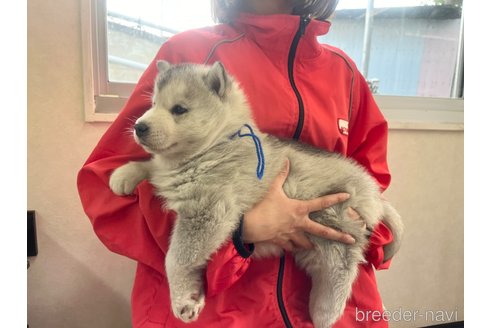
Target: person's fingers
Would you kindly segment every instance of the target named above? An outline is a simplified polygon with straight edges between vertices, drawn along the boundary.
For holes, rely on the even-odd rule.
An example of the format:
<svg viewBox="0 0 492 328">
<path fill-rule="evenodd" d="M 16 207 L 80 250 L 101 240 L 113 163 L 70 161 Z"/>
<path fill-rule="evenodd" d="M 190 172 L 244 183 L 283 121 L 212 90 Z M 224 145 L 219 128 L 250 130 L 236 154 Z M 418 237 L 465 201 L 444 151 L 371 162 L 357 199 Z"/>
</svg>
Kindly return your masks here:
<svg viewBox="0 0 492 328">
<path fill-rule="evenodd" d="M 299 201 L 298 208 L 297 206 L 296 212 L 298 215 L 303 216 L 307 215 L 312 212 L 317 211 L 328 208 L 338 203 L 345 201 L 350 198 L 350 194 L 346 193 L 338 193 L 336 194 L 332 194 L 324 196 L 309 200 Z"/>
<path fill-rule="evenodd" d="M 347 244 L 351 244 L 355 243 L 355 239 L 350 235 L 346 233 L 341 232 L 332 228 L 328 227 L 313 221 L 306 217 L 302 228 L 307 232 L 312 234 L 323 238 L 341 242 Z"/>
<path fill-rule="evenodd" d="M 288 242 L 284 245 L 283 249 L 287 251 L 292 252 L 296 249 L 295 248 L 292 242 L 288 241 L 290 242 Z"/>
<path fill-rule="evenodd" d="M 348 207 L 346 211 L 347 211 L 348 216 L 352 219 L 356 220 L 361 219 L 361 218 L 358 212 L 355 211 L 352 207 Z"/>
<path fill-rule="evenodd" d="M 279 173 L 277 175 L 273 181 L 270 188 L 271 190 L 276 189 L 281 189 L 286 180 L 288 176 L 290 167 L 290 163 L 288 159 L 287 158 L 283 167 Z"/>
<path fill-rule="evenodd" d="M 302 232 L 299 232 L 294 234 L 290 235 L 290 239 L 293 244 L 295 248 L 304 249 L 310 249 L 314 248 L 314 246 L 307 236 Z"/>
<path fill-rule="evenodd" d="M 367 226 L 365 222 L 357 211 L 355 211 L 352 207 L 348 207 L 346 211 L 346 212 L 349 217 L 350 218 L 356 221 L 359 221 L 364 230 Z"/>
<path fill-rule="evenodd" d="M 294 245 L 290 240 L 286 240 L 278 238 L 275 239 L 271 241 L 276 244 L 285 250 L 291 252 L 295 249 Z"/>
</svg>

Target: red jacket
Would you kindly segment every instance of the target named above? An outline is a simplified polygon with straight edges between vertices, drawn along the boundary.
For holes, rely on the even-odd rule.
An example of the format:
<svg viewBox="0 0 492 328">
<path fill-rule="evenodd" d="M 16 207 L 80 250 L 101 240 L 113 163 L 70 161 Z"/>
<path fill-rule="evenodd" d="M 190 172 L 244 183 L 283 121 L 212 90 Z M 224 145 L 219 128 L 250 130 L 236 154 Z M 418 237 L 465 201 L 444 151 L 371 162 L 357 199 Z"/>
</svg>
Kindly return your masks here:
<svg viewBox="0 0 492 328">
<path fill-rule="evenodd" d="M 241 257 L 232 242 L 228 242 L 210 260 L 205 273 L 206 304 L 197 321 L 186 325 L 174 317 L 171 311 L 168 285 L 163 266 L 171 230 L 175 218 L 171 211 L 162 210 L 160 201 L 153 194 L 152 186 L 146 181 L 139 185 L 134 196 L 120 197 L 113 194 L 108 186 L 109 173 L 130 160 L 143 159 L 149 157 L 125 131 L 132 127 L 133 121 L 151 106 L 150 96 L 157 71 L 155 60 L 144 73 L 121 113 L 102 138 L 79 173 L 78 185 L 81 201 L 98 237 L 110 250 L 136 260 L 138 264 L 132 296 L 132 318 L 134 327 L 312 327 L 308 311 L 310 280 L 302 270 L 297 269 L 291 255 L 280 258 L 257 260 Z M 211 63 L 220 60 L 242 85 L 254 111 L 254 117 L 261 130 L 278 136 L 294 138 L 327 150 L 339 152 L 355 159 L 369 170 L 384 190 L 390 181 L 386 160 L 387 124 L 374 101 L 364 79 L 353 62 L 340 49 L 317 43 L 317 36 L 327 33 L 330 25 L 326 22 L 302 20 L 299 16 L 279 15 L 264 17 L 243 14 L 231 25 L 222 25 L 185 32 L 173 37 L 162 46 L 156 57 L 175 63 L 182 62 Z M 382 305 L 372 267 L 387 268 L 389 263 L 382 264 L 383 246 L 392 240 L 391 232 L 381 223 L 373 232 L 367 255 L 368 264 L 360 265 L 360 272 L 344 314 L 335 327 L 387 327 L 386 321 L 374 322 L 367 318 L 367 311 L 382 311 Z"/>
</svg>

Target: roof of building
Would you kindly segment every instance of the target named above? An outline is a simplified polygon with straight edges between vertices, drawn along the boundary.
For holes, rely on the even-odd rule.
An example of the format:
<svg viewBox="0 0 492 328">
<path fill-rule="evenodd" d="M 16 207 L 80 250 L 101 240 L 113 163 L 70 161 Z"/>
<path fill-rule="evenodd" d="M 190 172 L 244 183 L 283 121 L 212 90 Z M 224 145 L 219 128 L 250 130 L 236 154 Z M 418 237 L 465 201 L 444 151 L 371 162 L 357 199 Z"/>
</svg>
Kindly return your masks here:
<svg viewBox="0 0 492 328">
<path fill-rule="evenodd" d="M 380 8 L 374 8 L 374 19 L 393 19 L 397 18 L 422 19 L 456 19 L 461 17 L 462 8 L 449 5 L 440 5 L 432 6 L 427 6 L 402 7 Z M 359 9 L 341 9 L 336 11 L 334 18 L 337 19 L 362 19 L 365 15 L 366 9 L 363 8 Z"/>
</svg>

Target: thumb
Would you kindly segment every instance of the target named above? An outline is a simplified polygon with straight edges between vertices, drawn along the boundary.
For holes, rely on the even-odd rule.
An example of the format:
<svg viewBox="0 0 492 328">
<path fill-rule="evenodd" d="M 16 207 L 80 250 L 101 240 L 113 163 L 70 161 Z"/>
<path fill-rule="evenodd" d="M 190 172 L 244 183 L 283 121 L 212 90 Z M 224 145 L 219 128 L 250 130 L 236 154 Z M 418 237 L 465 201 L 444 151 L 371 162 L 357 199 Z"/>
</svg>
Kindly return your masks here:
<svg viewBox="0 0 492 328">
<path fill-rule="evenodd" d="M 270 189 L 282 189 L 283 185 L 285 182 L 288 176 L 290 167 L 290 163 L 288 159 L 286 159 L 284 165 L 281 170 L 278 174 L 273 181 Z"/>
</svg>

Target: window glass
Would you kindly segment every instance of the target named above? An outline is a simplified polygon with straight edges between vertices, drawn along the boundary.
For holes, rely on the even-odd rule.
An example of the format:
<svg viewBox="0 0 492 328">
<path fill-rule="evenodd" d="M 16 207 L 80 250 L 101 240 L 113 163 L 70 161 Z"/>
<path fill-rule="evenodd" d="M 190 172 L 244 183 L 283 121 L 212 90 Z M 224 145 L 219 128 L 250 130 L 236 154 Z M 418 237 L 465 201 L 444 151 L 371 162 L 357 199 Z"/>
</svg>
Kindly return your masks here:
<svg viewBox="0 0 492 328">
<path fill-rule="evenodd" d="M 178 1 L 172 0 L 107 0 L 108 73 L 110 82 L 125 82 L 136 83 L 145 69 L 154 57 L 160 47 L 169 37 L 178 32 L 193 28 L 212 25 L 210 1 L 206 0 L 182 0 Z"/>
<path fill-rule="evenodd" d="M 330 32 L 325 36 L 321 37 L 319 41 L 336 46 L 346 52 L 355 62 L 368 81 L 374 93 L 385 95 L 431 97 L 439 97 L 446 98 L 457 95 L 452 93 L 455 80 L 458 59 L 462 1 L 428 0 L 373 0 L 372 22 L 366 22 L 366 13 L 369 1 L 365 0 L 341 0 L 332 20 Z M 369 27 L 369 37 L 364 32 Z"/>
<path fill-rule="evenodd" d="M 456 83 L 461 84 L 462 78 L 456 79 L 455 74 L 460 73 L 459 59 L 460 43 L 462 0 L 340 0 L 332 21 L 330 32 L 320 38 L 320 42 L 327 43 L 341 49 L 351 57 L 366 78 L 374 94 L 385 95 L 431 97 L 449 98 L 458 94 L 452 92 Z M 178 1 L 166 0 L 107 0 L 108 74 L 110 82 L 136 83 L 162 44 L 173 34 L 185 30 L 213 24 L 209 0 L 182 0 Z M 373 2 L 373 8 L 369 13 L 372 20 L 366 20 L 367 7 Z"/>
</svg>

